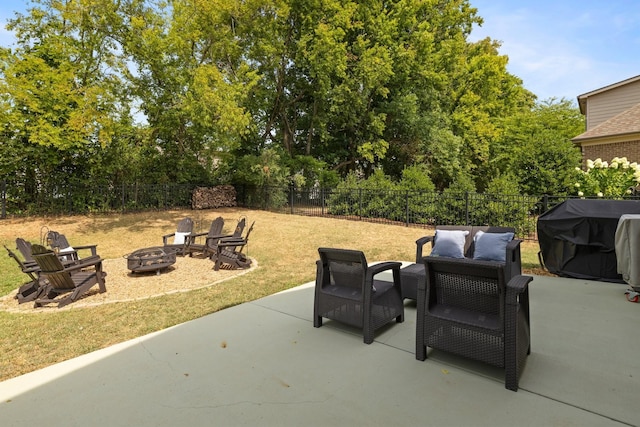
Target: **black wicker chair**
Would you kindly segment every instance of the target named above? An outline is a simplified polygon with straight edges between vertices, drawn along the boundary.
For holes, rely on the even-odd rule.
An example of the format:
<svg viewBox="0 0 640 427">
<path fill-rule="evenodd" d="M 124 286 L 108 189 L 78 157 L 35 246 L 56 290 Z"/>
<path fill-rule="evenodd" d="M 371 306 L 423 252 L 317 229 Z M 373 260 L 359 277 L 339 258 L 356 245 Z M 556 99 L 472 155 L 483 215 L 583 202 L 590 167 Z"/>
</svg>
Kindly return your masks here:
<svg viewBox="0 0 640 427">
<path fill-rule="evenodd" d="M 326 248 L 319 248 L 320 260 L 317 261 L 317 269 L 314 304 L 314 327 L 322 327 L 322 317 L 330 319 L 363 329 L 364 341 L 367 345 L 373 342 L 375 331 L 395 319 L 399 323 L 404 322 L 404 306 L 402 301 L 399 274 L 401 262 L 385 262 L 369 266 L 362 251 Z M 393 282 L 374 280 L 375 274 L 392 269 Z"/>
<path fill-rule="evenodd" d="M 420 237 L 416 242 L 416 259 L 414 263 L 402 268 L 400 273 L 402 286 L 402 292 L 403 298 L 413 299 L 417 299 L 417 291 L 418 283 L 423 282 L 425 276 L 424 265 L 422 261 L 424 248 L 429 242 L 432 249 L 435 242 L 435 235 Z M 488 226 L 437 226 L 435 230 L 460 230 L 469 232 L 466 238 L 464 249 L 464 256 L 469 259 L 473 258 L 475 246 L 474 243 L 474 238 L 478 232 L 491 233 L 503 233 L 510 232 L 515 234 L 515 229 L 512 227 Z M 507 281 L 512 277 L 521 274 L 521 254 L 520 245 L 522 240 L 515 238 L 506 245 L 505 254 L 505 268 Z"/>
<path fill-rule="evenodd" d="M 416 359 L 425 360 L 427 356 L 426 347 L 442 350 L 505 368 L 505 388 L 517 391 L 519 378 L 530 350 L 530 330 L 528 284 L 533 277 L 518 275 L 506 281 L 504 264 L 498 262 L 438 257 L 424 257 L 423 261 L 425 266 L 426 280 L 418 285 L 416 340 Z"/>
</svg>

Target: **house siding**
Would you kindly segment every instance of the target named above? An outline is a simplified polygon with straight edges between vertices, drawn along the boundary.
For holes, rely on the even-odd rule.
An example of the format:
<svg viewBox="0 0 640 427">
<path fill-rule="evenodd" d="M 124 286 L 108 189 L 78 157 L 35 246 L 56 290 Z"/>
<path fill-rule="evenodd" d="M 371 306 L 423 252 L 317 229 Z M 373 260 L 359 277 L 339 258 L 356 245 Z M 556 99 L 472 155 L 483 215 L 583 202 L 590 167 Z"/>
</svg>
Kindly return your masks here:
<svg viewBox="0 0 640 427">
<path fill-rule="evenodd" d="M 587 101 L 586 122 L 586 129 L 587 131 L 598 125 L 638 104 L 640 97 L 640 80 L 632 83 L 605 91 L 588 97 Z"/>
</svg>

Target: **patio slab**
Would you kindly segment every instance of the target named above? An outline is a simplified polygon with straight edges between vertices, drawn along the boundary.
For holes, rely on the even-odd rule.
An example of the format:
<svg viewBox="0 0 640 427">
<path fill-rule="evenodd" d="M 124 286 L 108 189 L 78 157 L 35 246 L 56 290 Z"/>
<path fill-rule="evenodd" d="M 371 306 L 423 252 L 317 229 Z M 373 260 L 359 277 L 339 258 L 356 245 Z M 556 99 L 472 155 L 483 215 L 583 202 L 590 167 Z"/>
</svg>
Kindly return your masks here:
<svg viewBox="0 0 640 427">
<path fill-rule="evenodd" d="M 415 360 L 415 303 L 406 300 L 405 323 L 392 325 L 377 333 L 375 343 L 366 346 L 359 331 L 325 319 L 323 328 L 313 328 L 313 283 L 228 309 L 0 383 L 0 417 L 3 426 L 122 426 L 235 425 L 285 426 L 370 425 L 501 426 L 607 426 L 640 425 L 640 412 L 636 406 L 640 392 L 640 344 L 636 338 L 640 305 L 625 301 L 624 285 L 579 280 L 536 276 L 531 284 L 532 353 L 527 362 L 517 394 L 504 388 L 502 370 L 431 350 L 425 362 Z"/>
</svg>

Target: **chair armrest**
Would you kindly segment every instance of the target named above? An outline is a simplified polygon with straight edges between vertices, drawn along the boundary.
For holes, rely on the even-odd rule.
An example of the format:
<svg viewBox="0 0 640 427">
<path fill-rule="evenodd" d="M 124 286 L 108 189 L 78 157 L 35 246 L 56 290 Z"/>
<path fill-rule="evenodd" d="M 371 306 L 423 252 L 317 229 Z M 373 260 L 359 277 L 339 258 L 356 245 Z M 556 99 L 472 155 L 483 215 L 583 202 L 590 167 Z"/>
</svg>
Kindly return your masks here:
<svg viewBox="0 0 640 427">
<path fill-rule="evenodd" d="M 168 245 L 168 238 L 173 237 L 174 237 L 176 233 L 175 232 L 170 234 L 164 235 L 162 236 L 163 240 L 163 245 L 166 246 Z M 190 241 L 191 237 L 193 234 L 194 233 L 190 233 L 185 235 L 185 244 L 188 244 Z"/>
<path fill-rule="evenodd" d="M 208 232 L 202 232 L 198 233 L 190 233 L 189 235 L 185 236 L 185 243 L 188 245 L 195 244 L 197 239 L 201 237 L 209 235 L 208 234 Z M 209 240 L 207 239 L 209 238 L 205 239 L 205 242 Z"/>
<path fill-rule="evenodd" d="M 215 243 L 214 246 L 219 247 L 230 247 L 243 246 L 247 244 L 247 240 L 240 238 L 236 238 L 232 239 L 222 239 Z"/>
<path fill-rule="evenodd" d="M 70 272 L 78 270 L 89 267 L 94 266 L 98 269 L 101 269 L 102 258 L 96 255 L 97 256 L 92 256 L 79 260 L 74 263 L 68 264 L 63 266 L 65 270 Z"/>
<path fill-rule="evenodd" d="M 423 246 L 429 242 L 433 242 L 434 236 L 425 236 L 416 240 L 416 263 L 420 263 L 422 262 L 423 254 Z"/>
<path fill-rule="evenodd" d="M 195 242 L 197 238 L 204 236 L 205 236 L 209 233 L 207 232 L 202 232 L 198 233 L 190 233 L 189 235 L 185 236 L 185 242 L 193 243 Z"/>
<path fill-rule="evenodd" d="M 97 254 L 97 245 L 95 244 L 92 245 L 88 245 L 74 246 L 73 247 L 77 253 L 78 250 L 84 250 L 89 249 L 91 252 L 92 256 L 98 255 Z"/>
<path fill-rule="evenodd" d="M 393 280 L 394 286 L 399 287 L 400 285 L 400 269 L 403 263 L 392 261 L 386 261 L 380 263 L 368 266 L 367 269 L 365 281 L 368 282 L 373 283 L 374 277 L 378 274 L 388 270 L 393 270 Z"/>
<path fill-rule="evenodd" d="M 167 234 L 162 236 L 163 240 L 163 245 L 165 245 L 165 247 L 168 243 L 168 239 L 171 237 L 175 236 L 175 232 L 173 233 Z"/>
<path fill-rule="evenodd" d="M 400 262 L 390 261 L 386 261 L 372 265 L 367 267 L 367 274 L 373 276 L 379 273 L 387 270 L 396 268 L 399 270 L 403 263 Z"/>
<path fill-rule="evenodd" d="M 534 278 L 530 276 L 518 275 L 510 279 L 507 284 L 507 288 L 506 303 L 512 305 L 518 305 L 518 296 L 527 292 L 528 290 L 528 285 Z"/>
<path fill-rule="evenodd" d="M 25 263 L 22 268 L 22 272 L 27 273 L 27 274 L 30 273 L 40 272 L 40 268 L 38 264 L 36 263 Z"/>
<path fill-rule="evenodd" d="M 218 236 L 214 237 L 217 238 L 220 242 L 225 243 L 230 243 L 245 242 L 245 239 L 241 237 L 234 237 L 230 235 L 225 235 L 227 236 Z"/>
<path fill-rule="evenodd" d="M 393 287 L 397 289 L 398 295 L 401 295 L 400 269 L 402 265 L 402 262 L 386 261 L 377 264 L 371 265 L 367 267 L 365 279 L 363 283 L 364 284 L 363 293 L 365 304 L 368 304 L 367 301 L 371 301 L 372 293 L 376 293 L 376 289 L 374 285 L 374 276 L 388 270 L 392 270 L 393 280 Z"/>
<path fill-rule="evenodd" d="M 242 240 L 242 238 L 240 237 L 235 238 L 231 235 L 227 234 L 225 235 L 220 235 L 212 236 L 208 236 L 206 240 L 207 244 L 210 241 L 216 241 L 233 239 L 238 240 Z"/>
</svg>

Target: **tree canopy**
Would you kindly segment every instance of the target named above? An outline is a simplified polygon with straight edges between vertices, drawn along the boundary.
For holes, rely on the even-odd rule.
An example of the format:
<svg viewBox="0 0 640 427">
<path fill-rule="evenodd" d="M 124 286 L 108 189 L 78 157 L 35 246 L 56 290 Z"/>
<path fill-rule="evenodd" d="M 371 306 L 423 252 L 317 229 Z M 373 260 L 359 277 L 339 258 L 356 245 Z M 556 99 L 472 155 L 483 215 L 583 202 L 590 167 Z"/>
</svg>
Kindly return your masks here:
<svg viewBox="0 0 640 427">
<path fill-rule="evenodd" d="M 266 182 L 332 185 L 353 171 L 364 178 L 379 172 L 399 181 L 408 169 L 421 171 L 434 189 L 443 190 L 458 182 L 470 183 L 478 192 L 487 189 L 497 177 L 513 177 L 519 191 L 527 193 L 566 192 L 570 173 L 579 163 L 579 154 L 568 139 L 581 132 L 582 118 L 572 102 L 561 100 L 537 102 L 534 94 L 525 89 L 521 80 L 507 71 L 508 58 L 499 53 L 500 44 L 494 40 L 468 41 L 473 26 L 483 22 L 468 0 L 339 0 L 34 0 L 28 12 L 9 21 L 7 28 L 16 34 L 16 47 L 0 47 L 0 175 L 28 194 L 51 185 L 93 182 L 112 186 L 127 182 L 170 182 L 208 184 L 235 182 L 262 184 Z M 278 171 L 276 180 L 252 172 L 266 166 Z"/>
</svg>

